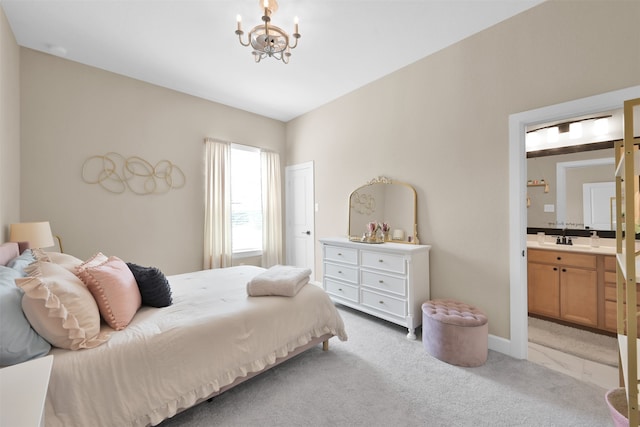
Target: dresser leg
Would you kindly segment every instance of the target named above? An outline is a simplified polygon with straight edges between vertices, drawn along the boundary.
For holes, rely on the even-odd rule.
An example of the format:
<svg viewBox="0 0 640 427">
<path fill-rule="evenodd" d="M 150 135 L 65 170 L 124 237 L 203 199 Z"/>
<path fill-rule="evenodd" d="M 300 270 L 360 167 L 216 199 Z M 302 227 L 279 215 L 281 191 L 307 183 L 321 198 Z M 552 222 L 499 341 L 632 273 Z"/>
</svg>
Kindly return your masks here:
<svg viewBox="0 0 640 427">
<path fill-rule="evenodd" d="M 407 339 L 410 340 L 416 340 L 417 338 L 415 333 L 415 329 L 408 329 Z"/>
</svg>

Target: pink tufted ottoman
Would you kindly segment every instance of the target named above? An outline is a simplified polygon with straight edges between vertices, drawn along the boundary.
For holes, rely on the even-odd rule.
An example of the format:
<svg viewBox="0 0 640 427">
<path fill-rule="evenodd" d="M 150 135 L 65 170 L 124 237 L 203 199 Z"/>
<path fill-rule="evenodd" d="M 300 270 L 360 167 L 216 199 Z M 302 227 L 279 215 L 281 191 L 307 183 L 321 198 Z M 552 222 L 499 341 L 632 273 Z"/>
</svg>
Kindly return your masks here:
<svg viewBox="0 0 640 427">
<path fill-rule="evenodd" d="M 425 302 L 422 306 L 423 315 L 422 334 L 424 348 L 430 354 L 440 360 L 455 365 L 468 367 L 480 366 L 486 362 L 488 351 L 488 320 L 485 314 L 477 308 L 454 300 L 434 300 Z"/>
</svg>

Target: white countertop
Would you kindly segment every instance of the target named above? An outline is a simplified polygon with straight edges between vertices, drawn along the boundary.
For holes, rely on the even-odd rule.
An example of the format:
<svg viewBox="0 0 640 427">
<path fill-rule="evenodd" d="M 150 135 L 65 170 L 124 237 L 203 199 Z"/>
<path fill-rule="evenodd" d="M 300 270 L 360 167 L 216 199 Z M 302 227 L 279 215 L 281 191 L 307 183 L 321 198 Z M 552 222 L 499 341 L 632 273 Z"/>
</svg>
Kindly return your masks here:
<svg viewBox="0 0 640 427">
<path fill-rule="evenodd" d="M 591 246 L 590 238 L 586 237 L 572 237 L 573 245 L 555 244 L 555 236 L 545 236 L 545 242 L 542 244 L 538 242 L 538 235 L 527 235 L 527 248 L 561 251 L 608 255 L 616 255 L 616 243 L 615 239 L 608 239 L 600 238 L 597 247 Z"/>
</svg>

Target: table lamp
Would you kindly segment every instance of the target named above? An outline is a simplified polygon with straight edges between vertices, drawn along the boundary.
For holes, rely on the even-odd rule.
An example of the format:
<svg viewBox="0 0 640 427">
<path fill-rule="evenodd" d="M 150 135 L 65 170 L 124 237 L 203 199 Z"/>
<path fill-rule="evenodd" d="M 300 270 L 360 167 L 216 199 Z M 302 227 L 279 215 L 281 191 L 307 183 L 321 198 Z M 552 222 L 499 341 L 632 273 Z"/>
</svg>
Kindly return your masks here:
<svg viewBox="0 0 640 427">
<path fill-rule="evenodd" d="M 10 236 L 9 240 L 12 242 L 29 242 L 29 246 L 32 248 L 44 248 L 54 246 L 54 241 L 49 221 L 44 222 L 38 222 L 16 223 L 10 225 Z"/>
</svg>

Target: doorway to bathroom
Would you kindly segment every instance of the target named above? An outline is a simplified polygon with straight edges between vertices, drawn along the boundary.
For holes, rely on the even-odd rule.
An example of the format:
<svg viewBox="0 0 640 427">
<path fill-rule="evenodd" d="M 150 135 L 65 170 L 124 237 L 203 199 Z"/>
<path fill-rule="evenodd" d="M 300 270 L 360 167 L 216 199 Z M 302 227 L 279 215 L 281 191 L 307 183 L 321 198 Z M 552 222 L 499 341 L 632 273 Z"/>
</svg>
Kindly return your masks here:
<svg viewBox="0 0 640 427">
<path fill-rule="evenodd" d="M 510 354 L 516 358 L 527 359 L 529 352 L 529 330 L 527 287 L 527 210 L 526 204 L 527 196 L 527 173 L 525 141 L 527 128 L 535 125 L 568 119 L 574 117 L 592 115 L 604 111 L 614 110 L 622 107 L 624 100 L 640 96 L 640 85 L 630 88 L 511 115 L 509 119 L 510 159 L 510 195 L 509 199 L 510 219 L 510 289 L 511 325 L 509 346 Z"/>
</svg>

